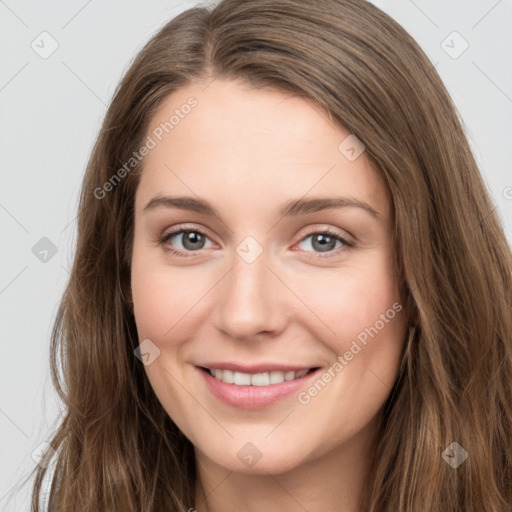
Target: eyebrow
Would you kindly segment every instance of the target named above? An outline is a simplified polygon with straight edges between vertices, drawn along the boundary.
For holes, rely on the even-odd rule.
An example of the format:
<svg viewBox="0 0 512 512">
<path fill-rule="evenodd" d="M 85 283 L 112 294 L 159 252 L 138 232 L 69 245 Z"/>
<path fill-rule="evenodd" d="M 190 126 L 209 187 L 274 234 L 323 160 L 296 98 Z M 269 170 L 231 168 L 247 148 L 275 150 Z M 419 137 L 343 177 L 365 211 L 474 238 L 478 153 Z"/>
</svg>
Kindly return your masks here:
<svg viewBox="0 0 512 512">
<path fill-rule="evenodd" d="M 378 220 L 380 214 L 375 209 L 365 202 L 357 199 L 340 197 L 318 197 L 316 198 L 291 200 L 283 204 L 279 211 L 279 220 L 292 216 L 297 216 L 333 208 L 342 208 L 353 207 L 361 209 L 365 211 Z M 168 208 L 177 208 L 211 216 L 221 219 L 219 212 L 207 201 L 187 196 L 156 196 L 148 202 L 143 211 L 145 212 L 163 207 Z"/>
</svg>

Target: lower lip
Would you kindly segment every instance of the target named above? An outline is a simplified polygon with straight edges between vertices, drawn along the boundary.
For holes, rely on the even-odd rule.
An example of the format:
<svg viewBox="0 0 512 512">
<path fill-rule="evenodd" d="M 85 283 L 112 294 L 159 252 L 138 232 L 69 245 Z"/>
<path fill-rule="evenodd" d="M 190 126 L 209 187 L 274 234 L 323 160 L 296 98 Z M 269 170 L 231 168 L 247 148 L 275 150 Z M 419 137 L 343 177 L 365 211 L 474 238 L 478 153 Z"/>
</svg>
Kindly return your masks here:
<svg viewBox="0 0 512 512">
<path fill-rule="evenodd" d="M 297 393 L 317 374 L 318 369 L 304 376 L 297 379 L 267 386 L 238 385 L 226 383 L 214 377 L 208 372 L 196 367 L 204 379 L 209 389 L 213 395 L 228 405 L 244 409 L 260 409 L 274 404 L 280 400 Z"/>
</svg>

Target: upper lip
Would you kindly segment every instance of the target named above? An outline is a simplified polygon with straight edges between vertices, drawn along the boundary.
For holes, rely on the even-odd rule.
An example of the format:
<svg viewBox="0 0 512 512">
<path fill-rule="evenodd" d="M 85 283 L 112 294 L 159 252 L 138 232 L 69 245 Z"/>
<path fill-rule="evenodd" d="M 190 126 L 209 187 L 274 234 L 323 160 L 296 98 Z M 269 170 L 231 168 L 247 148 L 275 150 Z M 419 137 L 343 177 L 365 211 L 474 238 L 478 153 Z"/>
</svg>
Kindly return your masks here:
<svg viewBox="0 0 512 512">
<path fill-rule="evenodd" d="M 229 370 L 239 372 L 252 374 L 263 373 L 273 371 L 283 371 L 281 372 L 307 370 L 315 368 L 318 368 L 318 365 L 290 365 L 278 363 L 263 363 L 246 365 L 230 362 L 210 362 L 196 366 L 216 370 L 214 369 Z"/>
</svg>

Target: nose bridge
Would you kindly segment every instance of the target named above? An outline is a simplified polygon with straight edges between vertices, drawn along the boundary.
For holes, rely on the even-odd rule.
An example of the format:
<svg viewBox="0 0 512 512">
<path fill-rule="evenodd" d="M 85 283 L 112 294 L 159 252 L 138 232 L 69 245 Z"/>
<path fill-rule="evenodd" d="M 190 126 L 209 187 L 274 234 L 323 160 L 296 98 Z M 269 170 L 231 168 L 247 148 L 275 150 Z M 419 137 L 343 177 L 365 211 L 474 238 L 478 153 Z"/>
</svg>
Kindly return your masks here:
<svg viewBox="0 0 512 512">
<path fill-rule="evenodd" d="M 232 267 L 224 279 L 218 295 L 216 321 L 217 327 L 234 337 L 241 338 L 249 338 L 263 331 L 272 331 L 277 328 L 278 308 L 278 298 L 279 292 L 271 282 L 274 277 L 267 267 L 269 263 L 266 253 L 260 245 L 252 239 L 244 241 L 237 247 L 232 260 Z"/>
</svg>

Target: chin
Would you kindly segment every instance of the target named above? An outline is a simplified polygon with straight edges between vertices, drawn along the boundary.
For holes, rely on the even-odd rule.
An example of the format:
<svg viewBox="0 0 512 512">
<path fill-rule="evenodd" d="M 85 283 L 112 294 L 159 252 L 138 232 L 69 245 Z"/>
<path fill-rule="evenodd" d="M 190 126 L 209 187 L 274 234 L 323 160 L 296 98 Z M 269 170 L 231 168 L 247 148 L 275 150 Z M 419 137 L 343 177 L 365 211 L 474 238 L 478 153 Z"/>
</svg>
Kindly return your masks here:
<svg viewBox="0 0 512 512">
<path fill-rule="evenodd" d="M 298 442 L 285 442 L 281 440 L 275 443 L 268 440 L 252 442 L 248 440 L 252 436 L 243 436 L 243 440 L 239 439 L 231 440 L 228 445 L 219 447 L 213 450 L 211 444 L 206 451 L 199 449 L 206 458 L 212 463 L 230 471 L 238 473 L 255 475 L 282 474 L 293 470 L 307 462 L 309 454 L 304 451 L 304 443 Z"/>
</svg>

